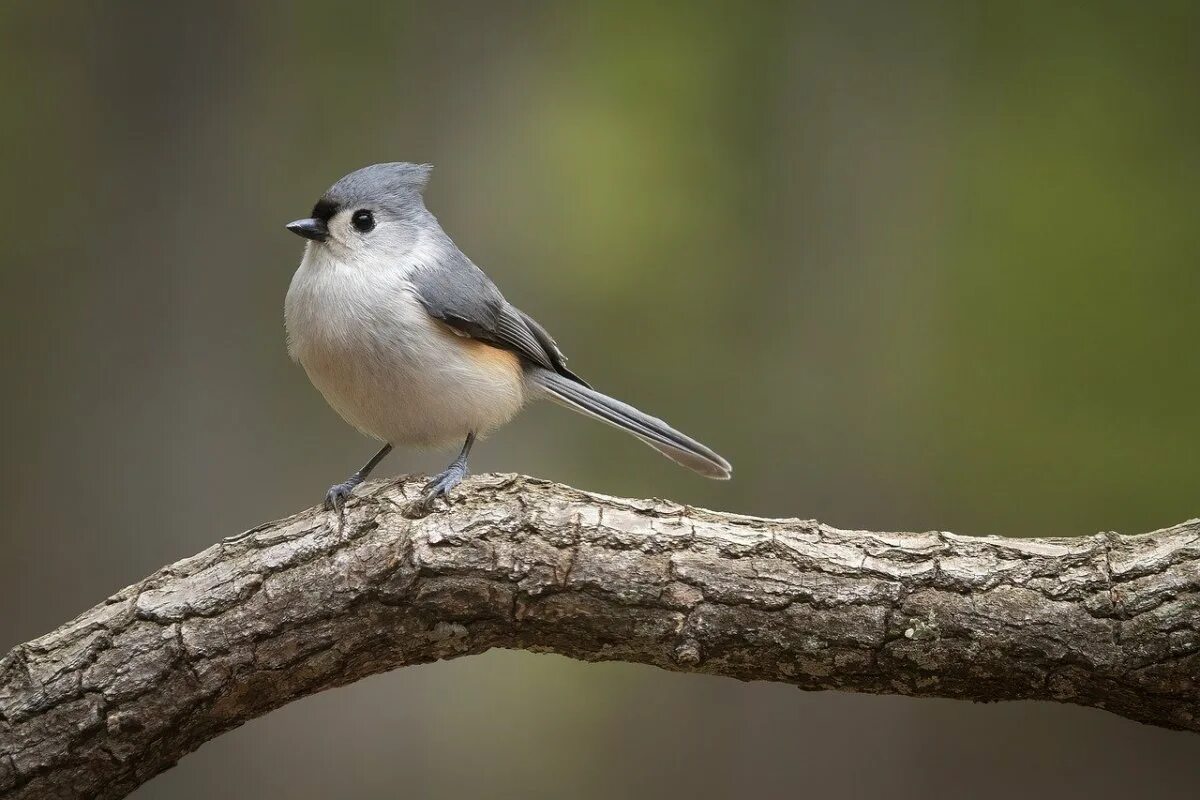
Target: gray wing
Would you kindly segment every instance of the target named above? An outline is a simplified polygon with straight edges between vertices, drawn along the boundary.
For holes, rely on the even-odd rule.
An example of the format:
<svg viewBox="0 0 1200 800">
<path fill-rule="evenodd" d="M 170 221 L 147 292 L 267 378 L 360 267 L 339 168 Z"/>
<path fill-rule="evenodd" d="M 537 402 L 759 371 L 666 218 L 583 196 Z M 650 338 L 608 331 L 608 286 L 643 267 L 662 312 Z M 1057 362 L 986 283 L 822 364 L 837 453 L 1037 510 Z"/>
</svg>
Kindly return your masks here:
<svg viewBox="0 0 1200 800">
<path fill-rule="evenodd" d="M 566 358 L 548 332 L 532 318 L 507 302 L 498 289 L 484 273 L 458 251 L 454 256 L 418 269 L 411 277 L 418 299 L 429 314 L 461 334 L 496 347 L 514 352 L 529 362 L 560 374 L 586 386 L 585 382 L 566 367 Z"/>
</svg>

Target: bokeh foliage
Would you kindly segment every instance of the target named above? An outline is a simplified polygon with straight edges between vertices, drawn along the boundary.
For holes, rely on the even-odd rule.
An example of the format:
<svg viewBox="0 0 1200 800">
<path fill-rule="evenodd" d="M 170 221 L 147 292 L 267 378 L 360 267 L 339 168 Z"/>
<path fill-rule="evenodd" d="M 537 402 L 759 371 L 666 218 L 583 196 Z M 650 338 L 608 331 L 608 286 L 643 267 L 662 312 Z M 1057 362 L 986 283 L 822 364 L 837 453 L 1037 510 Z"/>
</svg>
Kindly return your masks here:
<svg viewBox="0 0 1200 800">
<path fill-rule="evenodd" d="M 732 483 L 705 483 L 610 430 L 551 408 L 536 408 L 476 450 L 475 468 L 531 472 L 614 494 L 656 495 L 749 513 L 814 517 L 843 526 L 1033 535 L 1148 530 L 1196 516 L 1200 469 L 1200 234 L 1195 203 L 1200 179 L 1200 8 L 1194 3 L 399 3 L 6 3 L 0 4 L 1 293 L 5 527 L 0 533 L 0 648 L 40 633 L 120 586 L 223 535 L 310 504 L 373 449 L 331 413 L 283 351 L 280 304 L 300 248 L 283 230 L 338 175 L 372 161 L 404 159 L 436 163 L 428 201 L 451 234 L 517 304 L 547 324 L 588 379 L 709 442 L 735 464 Z M 1036 785 L 1104 798 L 1195 777 L 1196 745 L 1078 709 L 1014 706 L 987 710 L 932 702 L 822 696 L 521 655 L 497 655 L 378 678 L 289 708 L 211 746 L 138 796 L 394 797 L 400 785 L 419 796 L 735 796 L 749 784 L 783 796 L 799 785 L 817 795 L 926 796 L 977 785 L 980 797 L 1007 797 Z M 385 465 L 395 472 L 438 467 L 449 454 L 395 455 Z"/>
</svg>

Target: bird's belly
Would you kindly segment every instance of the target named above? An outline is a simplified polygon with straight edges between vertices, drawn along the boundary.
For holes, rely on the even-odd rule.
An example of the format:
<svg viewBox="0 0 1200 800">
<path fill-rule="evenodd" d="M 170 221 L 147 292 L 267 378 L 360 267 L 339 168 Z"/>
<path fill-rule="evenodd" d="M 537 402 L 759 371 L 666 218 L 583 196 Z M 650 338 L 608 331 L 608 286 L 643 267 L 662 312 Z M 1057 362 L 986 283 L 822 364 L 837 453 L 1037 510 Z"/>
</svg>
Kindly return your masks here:
<svg viewBox="0 0 1200 800">
<path fill-rule="evenodd" d="M 372 437 L 397 445 L 436 447 L 461 442 L 470 431 L 483 435 L 515 416 L 524 401 L 524 381 L 520 364 L 515 354 L 452 334 L 419 308 L 404 308 L 384 325 L 342 326 L 328 335 L 318 334 L 296 344 L 296 354 L 316 388 L 346 421 Z"/>
</svg>

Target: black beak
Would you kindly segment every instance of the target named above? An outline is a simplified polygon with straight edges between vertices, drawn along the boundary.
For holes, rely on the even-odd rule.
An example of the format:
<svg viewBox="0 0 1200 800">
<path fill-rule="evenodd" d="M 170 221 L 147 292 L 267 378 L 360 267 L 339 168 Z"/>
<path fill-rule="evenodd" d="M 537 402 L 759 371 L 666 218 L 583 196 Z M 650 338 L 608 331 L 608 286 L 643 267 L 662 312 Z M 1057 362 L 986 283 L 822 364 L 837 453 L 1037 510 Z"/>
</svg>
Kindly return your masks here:
<svg viewBox="0 0 1200 800">
<path fill-rule="evenodd" d="M 317 218 L 308 218 L 294 221 L 285 226 L 288 230 L 300 236 L 313 241 L 322 242 L 326 241 L 328 234 L 328 229 L 325 221 Z"/>
</svg>

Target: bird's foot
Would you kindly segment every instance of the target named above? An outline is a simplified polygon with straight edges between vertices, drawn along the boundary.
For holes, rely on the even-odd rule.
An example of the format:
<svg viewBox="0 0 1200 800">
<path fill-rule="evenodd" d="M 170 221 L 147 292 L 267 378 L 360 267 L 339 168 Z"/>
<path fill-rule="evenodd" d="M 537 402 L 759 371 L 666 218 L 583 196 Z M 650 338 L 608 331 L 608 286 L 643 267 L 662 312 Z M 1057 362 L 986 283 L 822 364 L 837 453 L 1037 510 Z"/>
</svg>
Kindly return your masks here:
<svg viewBox="0 0 1200 800">
<path fill-rule="evenodd" d="M 420 504 L 426 508 L 430 508 L 437 498 L 446 496 L 450 491 L 461 483 L 467 473 L 467 467 L 462 464 L 453 464 L 436 476 L 425 486 Z"/>
<path fill-rule="evenodd" d="M 323 505 L 326 511 L 336 511 L 340 513 L 346 501 L 351 495 L 354 489 L 361 483 L 361 479 L 357 480 L 352 478 L 348 480 L 330 487 L 326 494 Z"/>
</svg>

